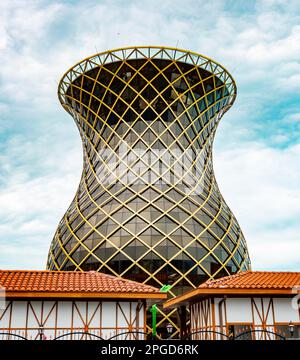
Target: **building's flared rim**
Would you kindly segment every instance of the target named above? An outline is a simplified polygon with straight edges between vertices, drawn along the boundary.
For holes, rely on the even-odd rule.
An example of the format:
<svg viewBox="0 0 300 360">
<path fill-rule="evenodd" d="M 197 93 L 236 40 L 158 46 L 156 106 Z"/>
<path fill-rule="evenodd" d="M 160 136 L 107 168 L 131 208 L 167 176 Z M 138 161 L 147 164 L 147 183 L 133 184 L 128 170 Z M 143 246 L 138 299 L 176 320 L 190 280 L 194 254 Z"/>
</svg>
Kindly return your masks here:
<svg viewBox="0 0 300 360">
<path fill-rule="evenodd" d="M 228 107 L 232 105 L 236 97 L 237 90 L 235 82 L 231 74 L 220 64 L 206 56 L 190 51 L 176 48 L 160 46 L 133 46 L 114 49 L 98 53 L 84 59 L 73 66 L 64 74 L 58 85 L 58 96 L 60 101 L 63 106 L 66 105 L 65 95 L 71 83 L 82 74 L 95 68 L 100 66 L 119 61 L 138 59 L 161 59 L 181 62 L 196 66 L 207 71 L 208 71 L 218 77 L 226 86 L 230 97 Z"/>
</svg>

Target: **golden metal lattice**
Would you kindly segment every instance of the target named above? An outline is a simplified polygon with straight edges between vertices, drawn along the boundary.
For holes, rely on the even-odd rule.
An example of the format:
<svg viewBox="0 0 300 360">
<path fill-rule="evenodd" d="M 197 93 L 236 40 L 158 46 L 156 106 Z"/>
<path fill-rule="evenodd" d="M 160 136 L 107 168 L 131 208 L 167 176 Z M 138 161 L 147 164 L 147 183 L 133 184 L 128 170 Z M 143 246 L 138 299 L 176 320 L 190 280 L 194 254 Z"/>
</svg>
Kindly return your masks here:
<svg viewBox="0 0 300 360">
<path fill-rule="evenodd" d="M 236 99 L 236 87 L 233 78 L 222 66 L 202 55 L 178 49 L 158 47 L 133 47 L 104 52 L 88 58 L 77 64 L 64 75 L 59 85 L 58 95 L 62 106 L 75 118 L 83 143 L 84 163 L 82 177 L 75 198 L 59 224 L 50 248 L 47 268 L 54 270 L 96 270 L 158 286 L 173 281 L 172 296 L 207 280 L 248 269 L 250 264 L 246 243 L 237 221 L 220 194 L 213 172 L 212 159 L 212 146 L 214 136 L 219 120 Z"/>
</svg>

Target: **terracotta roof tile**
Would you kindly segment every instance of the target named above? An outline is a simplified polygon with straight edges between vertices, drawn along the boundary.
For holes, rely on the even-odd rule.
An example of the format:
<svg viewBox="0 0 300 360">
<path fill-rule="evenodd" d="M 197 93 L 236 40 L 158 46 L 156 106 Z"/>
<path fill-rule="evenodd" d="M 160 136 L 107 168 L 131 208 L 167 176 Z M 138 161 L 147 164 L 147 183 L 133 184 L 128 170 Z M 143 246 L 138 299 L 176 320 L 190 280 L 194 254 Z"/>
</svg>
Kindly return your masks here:
<svg viewBox="0 0 300 360">
<path fill-rule="evenodd" d="M 109 275 L 93 271 L 85 272 L 49 271 L 13 270 L 0 270 L 0 287 L 5 288 L 6 292 L 43 292 L 47 293 L 54 292 L 65 292 L 70 293 L 74 292 L 91 293 L 143 293 L 154 294 L 159 293 L 159 289 L 133 281 L 119 278 Z"/>
<path fill-rule="evenodd" d="M 209 280 L 199 286 L 199 289 L 207 289 L 211 288 L 220 289 L 224 288 L 231 289 L 291 289 L 296 286 L 300 286 L 300 272 L 278 272 L 256 271 L 249 271 L 242 272 L 234 275 L 223 277 L 219 279 L 215 280 Z"/>
<path fill-rule="evenodd" d="M 175 307 L 179 304 L 187 304 L 202 297 L 220 295 L 250 295 L 256 294 L 275 295 L 286 294 L 284 295 L 296 294 L 299 292 L 300 286 L 300 272 L 279 272 L 257 271 L 249 271 L 241 272 L 237 274 L 224 277 L 214 280 L 209 280 L 199 286 L 198 288 L 190 290 L 179 296 L 170 299 L 165 302 L 163 306 L 164 308 Z"/>
</svg>

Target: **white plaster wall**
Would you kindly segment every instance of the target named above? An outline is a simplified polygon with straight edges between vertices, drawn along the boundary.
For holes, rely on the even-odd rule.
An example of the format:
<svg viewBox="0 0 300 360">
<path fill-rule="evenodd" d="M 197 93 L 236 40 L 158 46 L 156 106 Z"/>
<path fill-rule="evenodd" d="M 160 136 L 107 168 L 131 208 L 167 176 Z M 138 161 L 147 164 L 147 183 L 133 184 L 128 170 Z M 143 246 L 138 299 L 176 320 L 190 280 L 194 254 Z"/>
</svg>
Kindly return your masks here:
<svg viewBox="0 0 300 360">
<path fill-rule="evenodd" d="M 103 302 L 103 306 L 102 315 L 103 316 L 102 321 L 102 327 L 112 327 L 112 325 L 115 326 L 116 320 L 116 306 L 115 302 Z"/>
<path fill-rule="evenodd" d="M 246 322 L 253 323 L 252 314 L 251 298 L 226 298 L 227 322 L 243 323 Z M 275 318 L 275 322 L 280 322 L 287 323 L 291 321 L 294 322 L 300 322 L 299 310 L 292 307 L 292 298 L 273 298 L 274 310 Z M 255 303 L 258 310 L 261 315 L 262 313 L 262 301 L 263 303 L 265 317 L 270 302 L 270 298 L 263 298 L 263 300 L 260 298 L 254 298 Z M 222 298 L 215 298 L 215 311 L 216 325 L 218 326 L 220 322 L 219 317 L 218 305 Z M 261 319 L 255 307 L 253 307 L 254 311 L 254 321 L 255 325 L 261 325 Z M 272 308 L 270 308 L 268 318 L 266 323 L 273 326 L 273 319 Z M 225 322 L 225 315 L 223 310 L 222 310 L 224 318 Z"/>
<path fill-rule="evenodd" d="M 86 317 L 86 302 L 78 301 L 76 301 L 76 308 L 74 305 L 73 314 L 73 328 L 78 327 L 82 328 L 84 326 L 84 322 Z M 72 308 L 72 304 L 70 303 L 68 303 L 68 307 L 71 309 Z M 59 319 L 62 317 L 61 313 L 59 310 Z M 68 325 L 69 328 L 71 324 L 71 319 Z M 80 315 L 83 317 L 83 322 L 82 320 L 80 316 Z"/>
<path fill-rule="evenodd" d="M 128 327 L 128 323 L 126 322 L 129 321 L 130 319 L 130 304 L 128 303 L 120 302 L 120 305 L 122 309 L 122 312 L 119 307 L 118 310 L 118 327 Z M 135 311 L 135 305 L 133 302 L 132 307 L 132 311 Z M 126 320 L 127 318 L 127 321 Z"/>
<path fill-rule="evenodd" d="M 299 311 L 298 309 L 293 309 L 292 304 L 292 298 L 276 298 L 273 300 L 274 302 L 275 318 L 275 322 L 291 322 L 289 321 L 296 322 L 300 322 Z"/>
<path fill-rule="evenodd" d="M 58 304 L 58 315 L 57 326 L 60 327 L 65 328 L 69 328 L 71 324 L 72 318 L 72 302 L 68 301 L 59 301 Z"/>
<path fill-rule="evenodd" d="M 215 321 L 217 326 L 221 325 L 220 324 L 219 311 L 219 303 L 224 299 L 220 298 L 215 298 Z M 223 315 L 223 322 L 225 322 L 225 315 Z M 223 306 L 222 308 L 222 314 L 223 312 Z"/>
<path fill-rule="evenodd" d="M 227 316 L 227 322 L 252 322 L 251 303 L 250 298 L 227 298 L 226 302 Z"/>
<path fill-rule="evenodd" d="M 103 307 L 103 302 L 98 308 L 99 303 L 95 302 L 89 302 L 88 305 L 88 316 L 90 320 L 90 325 L 89 325 L 91 328 L 98 327 L 101 320 L 100 315 L 101 317 L 101 307 Z M 93 315 L 94 313 L 94 317 Z"/>
<path fill-rule="evenodd" d="M 51 301 L 47 302 L 44 302 L 43 320 L 44 323 L 47 318 L 47 322 L 46 323 L 48 327 L 55 327 L 55 309 L 56 308 L 52 309 L 55 304 L 55 301 Z"/>
<path fill-rule="evenodd" d="M 26 310 L 27 302 L 23 301 L 22 301 L 20 305 L 20 306 L 14 302 L 13 303 L 12 313 L 11 322 L 11 326 L 14 327 L 20 327 L 24 328 L 26 323 Z M 8 311 L 4 320 L 4 326 L 0 320 L 0 327 L 8 327 L 9 325 L 9 319 L 10 309 L 8 309 Z M 25 311 L 22 310 L 25 308 Z"/>
<path fill-rule="evenodd" d="M 38 327 L 38 322 L 35 316 L 35 313 L 38 319 L 40 319 L 41 315 L 41 301 L 33 301 L 35 302 L 31 302 L 31 308 L 29 305 L 28 318 L 28 328 L 34 327 L 34 328 Z M 20 304 L 16 301 L 14 301 L 14 307 L 18 308 L 20 314 L 21 313 L 26 313 L 26 304 L 22 305 Z M 15 311 L 14 309 L 13 312 L 14 321 L 18 319 L 17 318 L 14 313 Z M 24 328 L 25 326 L 25 321 L 23 326 Z M 14 325 L 11 327 L 15 327 Z M 34 309 L 34 313 L 33 311 Z"/>
<path fill-rule="evenodd" d="M 259 325 L 261 325 L 262 322 L 260 317 L 263 312 L 262 313 L 263 309 L 264 306 L 264 311 L 267 311 L 268 304 L 270 300 L 270 298 L 262 298 L 264 299 L 257 297 L 259 298 L 253 298 L 254 301 L 256 306 L 257 307 L 253 306 L 254 318 L 254 324 Z M 265 305 L 262 305 L 263 304 Z"/>
</svg>

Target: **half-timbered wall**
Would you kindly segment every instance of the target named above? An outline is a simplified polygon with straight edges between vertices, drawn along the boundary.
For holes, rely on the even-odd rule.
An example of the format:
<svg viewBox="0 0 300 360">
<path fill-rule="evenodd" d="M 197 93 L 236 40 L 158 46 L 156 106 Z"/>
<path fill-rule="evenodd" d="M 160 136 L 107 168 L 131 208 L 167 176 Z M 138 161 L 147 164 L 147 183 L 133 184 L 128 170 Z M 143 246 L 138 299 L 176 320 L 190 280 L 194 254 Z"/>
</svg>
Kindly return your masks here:
<svg viewBox="0 0 300 360">
<path fill-rule="evenodd" d="M 300 311 L 292 306 L 292 298 L 253 297 L 242 298 L 234 297 L 225 297 L 223 298 L 207 298 L 197 302 L 192 303 L 190 307 L 191 315 L 191 333 L 200 332 L 192 337 L 197 339 L 208 338 L 221 338 L 221 335 L 215 334 L 214 332 L 226 333 L 228 336 L 231 325 L 236 326 L 240 332 L 251 330 L 266 330 L 272 332 L 279 333 L 280 326 L 288 325 L 291 320 L 295 325 L 300 325 Z M 213 332 L 209 333 L 210 329 Z"/>
<path fill-rule="evenodd" d="M 190 313 L 191 319 L 191 333 L 200 330 L 207 332 L 202 334 L 197 334 L 196 339 L 203 339 L 210 338 L 210 334 L 209 331 L 215 330 L 215 318 L 214 320 L 215 312 L 213 311 L 214 305 L 214 298 L 209 298 L 202 301 L 193 304 L 190 309 L 191 315 Z"/>
<path fill-rule="evenodd" d="M 106 338 L 126 332 L 145 332 L 145 303 L 141 301 L 52 301 L 48 300 L 42 301 L 28 301 L 8 300 L 5 308 L 0 314 L 0 333 L 4 332 L 23 336 L 29 339 L 36 339 L 42 337 L 45 339 L 53 339 L 61 335 L 65 335 L 64 339 L 97 338 L 90 336 L 77 334 L 77 335 L 67 335 L 65 334 L 80 332 L 85 332 Z M 143 338 L 142 335 L 131 335 L 126 338 Z M 0 335 L 0 339 L 7 339 L 8 335 Z"/>
</svg>

